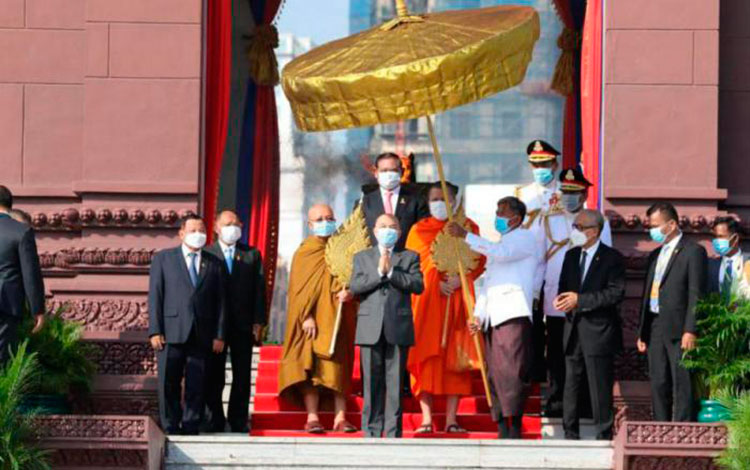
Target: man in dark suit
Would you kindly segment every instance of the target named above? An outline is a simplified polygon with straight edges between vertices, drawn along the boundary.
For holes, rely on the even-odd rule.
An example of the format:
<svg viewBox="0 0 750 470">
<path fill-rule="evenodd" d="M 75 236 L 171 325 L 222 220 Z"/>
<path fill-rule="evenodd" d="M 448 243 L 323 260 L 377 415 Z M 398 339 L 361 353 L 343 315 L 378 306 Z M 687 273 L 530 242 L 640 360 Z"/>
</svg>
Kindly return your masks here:
<svg viewBox="0 0 750 470">
<path fill-rule="evenodd" d="M 33 229 L 27 225 L 12 219 L 10 215 L 14 198 L 7 187 L 0 185 L 0 367 L 8 360 L 10 350 L 16 343 L 18 326 L 23 316 L 27 302 L 31 313 L 36 318 L 33 332 L 37 332 L 43 326 L 45 305 L 44 287 Z"/>
<path fill-rule="evenodd" d="M 677 211 L 671 204 L 659 202 L 651 206 L 647 212 L 651 238 L 662 246 L 650 254 L 641 310 L 637 344 L 638 352 L 647 353 L 651 383 L 653 414 L 656 421 L 691 421 L 694 417 L 694 405 L 691 375 L 681 362 L 683 352 L 694 348 L 697 337 L 695 309 L 698 301 L 706 292 L 707 257 L 705 249 L 699 245 L 686 239 L 680 231 Z"/>
<path fill-rule="evenodd" d="M 202 249 L 206 241 L 206 230 L 204 222 L 198 216 L 192 215 L 183 219 L 179 233 L 182 244 L 178 247 L 160 251 L 153 258 L 150 273 L 149 306 L 149 334 L 151 345 L 157 352 L 159 380 L 159 402 L 162 427 L 169 434 L 197 434 L 202 421 L 205 404 L 205 376 L 207 359 L 211 353 L 220 354 L 224 349 L 225 327 L 225 309 L 224 304 L 225 288 L 222 261 Z M 185 404 L 184 411 L 181 405 L 183 377 L 185 382 L 184 398 Z"/>
<path fill-rule="evenodd" d="M 378 245 L 355 255 L 350 291 L 361 298 L 357 319 L 355 342 L 360 348 L 364 398 L 362 413 L 362 429 L 366 437 L 401 437 L 402 433 L 402 417 L 401 392 L 403 388 L 408 348 L 414 343 L 414 329 L 411 305 L 411 294 L 422 294 L 424 286 L 418 254 L 407 250 L 400 250 L 395 247 L 401 232 L 396 216 L 385 214 L 377 219 L 374 229 Z"/>
<path fill-rule="evenodd" d="M 259 251 L 240 242 L 242 224 L 237 214 L 226 209 L 218 215 L 215 222 L 215 232 L 218 238 L 206 251 L 224 261 L 225 274 L 227 282 L 226 299 L 227 328 L 226 337 L 227 348 L 220 354 L 212 355 L 209 361 L 206 382 L 207 424 L 209 432 L 223 432 L 227 419 L 232 432 L 248 433 L 248 412 L 251 383 L 251 369 L 253 345 L 260 344 L 262 327 L 266 324 L 264 279 L 261 255 Z M 227 415 L 225 419 L 222 401 L 222 393 L 225 386 L 225 368 L 227 357 L 227 349 L 229 349 L 232 363 L 232 382 Z"/>
<path fill-rule="evenodd" d="M 559 294 L 555 300 L 555 308 L 566 313 L 563 334 L 563 344 L 566 372 L 563 401 L 563 422 L 566 439 L 579 439 L 579 401 L 581 384 L 587 379 L 597 439 L 611 440 L 614 417 L 613 406 L 614 356 L 622 346 L 622 335 L 619 307 L 625 295 L 625 266 L 623 258 L 618 251 L 600 241 L 605 221 L 601 213 L 593 210 L 583 210 L 575 219 L 569 241 L 575 247 L 566 252 L 560 277 Z"/>
<path fill-rule="evenodd" d="M 403 250 L 405 245 L 407 235 L 416 222 L 430 215 L 428 204 L 425 199 L 415 189 L 401 185 L 403 170 L 401 159 L 395 153 L 383 153 L 377 157 L 375 164 L 379 188 L 364 195 L 361 202 L 373 245 L 378 244 L 373 229 L 378 217 L 383 214 L 395 215 L 399 222 L 401 233 L 395 246 L 395 250 Z"/>
<path fill-rule="evenodd" d="M 720 294 L 728 301 L 734 295 L 747 296 L 749 290 L 748 276 L 750 272 L 750 263 L 748 254 L 744 253 L 741 248 L 741 228 L 739 223 L 735 218 L 727 216 L 716 219 L 712 230 L 713 234 L 712 247 L 718 258 L 711 258 L 708 262 L 708 273 L 707 286 L 708 292 Z"/>
</svg>

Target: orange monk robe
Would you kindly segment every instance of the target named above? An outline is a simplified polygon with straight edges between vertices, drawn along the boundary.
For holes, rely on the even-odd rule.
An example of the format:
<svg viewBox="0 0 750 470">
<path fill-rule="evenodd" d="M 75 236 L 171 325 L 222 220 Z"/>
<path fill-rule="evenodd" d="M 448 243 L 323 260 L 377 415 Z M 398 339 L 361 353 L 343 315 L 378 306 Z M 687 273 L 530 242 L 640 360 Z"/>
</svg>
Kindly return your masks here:
<svg viewBox="0 0 750 470">
<path fill-rule="evenodd" d="M 300 398 L 298 386 L 305 384 L 323 387 L 346 395 L 350 391 L 354 357 L 354 337 L 356 325 L 356 302 L 345 302 L 342 311 L 342 320 L 333 357 L 328 354 L 334 327 L 338 302 L 335 297 L 341 287 L 330 272 L 324 258 L 326 241 L 311 235 L 300 246 L 293 257 L 289 279 L 286 332 L 279 372 L 279 394 L 296 401 Z M 315 319 L 318 332 L 316 338 L 308 340 L 302 328 L 303 321 L 311 314 Z"/>
<path fill-rule="evenodd" d="M 469 395 L 471 391 L 471 370 L 479 368 L 475 347 L 467 325 L 467 317 L 460 287 L 450 296 L 450 308 L 446 349 L 442 347 L 442 339 L 446 306 L 449 299 L 440 292 L 440 281 L 446 279 L 435 266 L 431 254 L 431 245 L 446 223 L 429 216 L 412 227 L 406 241 L 406 248 L 420 254 L 421 267 L 424 277 L 424 293 L 412 297 L 415 333 L 415 344 L 409 351 L 407 367 L 411 375 L 412 392 L 416 398 L 423 392 L 439 395 Z M 467 273 L 471 296 L 474 297 L 473 281 L 481 275 L 484 270 L 485 260 L 482 256 L 476 269 Z M 476 234 L 480 233 L 478 227 L 473 221 L 467 219 L 467 229 Z"/>
</svg>

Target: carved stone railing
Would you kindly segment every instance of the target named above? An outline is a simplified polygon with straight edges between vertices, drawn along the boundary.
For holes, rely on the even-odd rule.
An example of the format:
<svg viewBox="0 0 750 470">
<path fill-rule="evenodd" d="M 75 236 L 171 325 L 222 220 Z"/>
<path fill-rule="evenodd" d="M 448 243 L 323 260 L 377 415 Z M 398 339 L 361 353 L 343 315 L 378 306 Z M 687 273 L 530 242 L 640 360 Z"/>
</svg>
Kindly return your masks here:
<svg viewBox="0 0 750 470">
<path fill-rule="evenodd" d="M 164 461 L 165 436 L 152 418 L 144 416 L 115 416 L 52 415 L 36 418 L 38 435 L 41 440 L 40 446 L 50 452 L 50 457 L 53 468 L 64 468 L 68 470 L 89 469 L 124 468 L 150 470 L 161 470 Z"/>
<path fill-rule="evenodd" d="M 683 469 L 708 470 L 717 468 L 713 459 L 720 454 L 726 446 L 728 434 L 725 426 L 721 424 L 646 422 L 637 422 L 625 421 L 620 427 L 615 440 L 615 470 L 679 470 Z"/>
<path fill-rule="evenodd" d="M 180 218 L 195 213 L 193 210 L 187 209 L 180 210 L 168 209 L 80 208 L 72 207 L 52 212 L 37 212 L 32 215 L 33 224 L 36 230 L 43 231 L 74 231 L 92 227 L 105 228 L 175 228 Z"/>
</svg>

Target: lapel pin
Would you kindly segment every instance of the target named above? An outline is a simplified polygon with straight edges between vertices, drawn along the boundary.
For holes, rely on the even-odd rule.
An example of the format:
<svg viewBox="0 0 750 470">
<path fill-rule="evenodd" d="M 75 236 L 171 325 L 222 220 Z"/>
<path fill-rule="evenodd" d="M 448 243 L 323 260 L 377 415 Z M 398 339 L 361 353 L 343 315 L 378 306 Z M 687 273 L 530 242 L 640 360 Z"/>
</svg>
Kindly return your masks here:
<svg viewBox="0 0 750 470">
<path fill-rule="evenodd" d="M 405 204 L 405 199 L 403 198 L 400 199 L 400 204 Z"/>
</svg>

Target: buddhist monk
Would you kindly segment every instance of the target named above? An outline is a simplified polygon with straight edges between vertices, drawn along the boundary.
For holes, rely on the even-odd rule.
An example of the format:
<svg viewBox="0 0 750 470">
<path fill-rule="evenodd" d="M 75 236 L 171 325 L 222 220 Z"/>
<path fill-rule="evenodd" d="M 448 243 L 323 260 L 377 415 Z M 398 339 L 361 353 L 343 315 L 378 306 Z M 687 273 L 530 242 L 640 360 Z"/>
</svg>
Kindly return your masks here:
<svg viewBox="0 0 750 470">
<path fill-rule="evenodd" d="M 354 356 L 354 337 L 356 325 L 356 309 L 350 292 L 338 283 L 332 275 L 324 259 L 327 240 L 336 231 L 336 221 L 332 210 L 328 205 L 316 204 L 308 211 L 308 226 L 312 234 L 298 248 L 292 261 L 288 292 L 287 326 L 279 374 L 279 392 L 282 397 L 295 402 L 303 401 L 308 416 L 304 429 L 307 433 L 318 434 L 325 432 L 318 415 L 321 394 L 333 394 L 335 415 L 332 431 L 349 433 L 356 432 L 356 428 L 346 420 L 346 397 L 350 390 Z M 333 356 L 328 355 L 333 332 L 337 308 L 339 302 L 343 302 L 342 319 Z"/>
<path fill-rule="evenodd" d="M 424 292 L 412 298 L 416 341 L 410 351 L 407 366 L 411 375 L 412 395 L 418 398 L 422 413 L 422 423 L 416 433 L 434 433 L 432 417 L 434 396 L 446 396 L 446 433 L 463 433 L 467 431 L 457 424 L 457 409 L 460 396 L 471 395 L 471 370 L 479 367 L 467 319 L 459 275 L 444 276 L 437 268 L 431 253 L 432 244 L 447 222 L 448 213 L 440 183 L 435 183 L 429 188 L 428 199 L 431 216 L 420 221 L 411 229 L 406 242 L 406 249 L 419 253 L 424 280 Z M 473 297 L 473 282 L 484 270 L 484 260 L 482 256 L 477 267 L 467 275 Z M 449 301 L 450 306 L 446 347 L 442 346 L 446 307 Z M 472 233 L 479 234 L 479 228 L 473 221 L 466 219 Z M 451 204 L 455 208 L 455 192 L 450 186 L 449 193 Z"/>
</svg>

